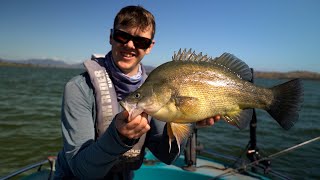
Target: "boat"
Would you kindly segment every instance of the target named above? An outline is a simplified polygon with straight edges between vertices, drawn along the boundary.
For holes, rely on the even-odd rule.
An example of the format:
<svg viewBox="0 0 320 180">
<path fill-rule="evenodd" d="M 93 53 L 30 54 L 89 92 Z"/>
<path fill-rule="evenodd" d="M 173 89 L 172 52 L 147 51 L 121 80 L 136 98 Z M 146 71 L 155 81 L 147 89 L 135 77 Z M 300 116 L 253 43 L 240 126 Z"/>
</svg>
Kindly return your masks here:
<svg viewBox="0 0 320 180">
<path fill-rule="evenodd" d="M 242 168 L 241 170 L 224 163 L 217 161 L 212 157 L 217 157 L 236 162 L 236 158 L 227 156 L 217 153 L 194 148 L 196 141 L 196 132 L 190 137 L 184 155 L 180 155 L 178 159 L 171 165 L 167 165 L 160 161 L 147 150 L 143 164 L 139 170 L 135 171 L 134 179 L 140 180 L 152 178 L 154 180 L 163 180 L 164 176 L 168 180 L 174 180 L 178 179 L 191 180 L 197 179 L 197 180 L 220 179 L 240 179 L 238 180 L 247 179 L 245 180 L 256 179 L 268 180 L 269 178 L 263 175 L 254 172 L 251 168 L 247 169 Z M 0 180 L 7 180 L 19 177 L 22 180 L 33 180 L 52 179 L 53 177 L 56 158 L 55 156 L 50 156 L 45 160 L 26 166 L 4 177 L 0 178 Z M 257 163 L 254 168 L 260 167 L 265 172 L 267 172 L 268 167 L 264 167 L 261 163 Z M 282 176 L 282 179 L 289 179 Z M 272 172 L 270 169 L 268 173 Z"/>
<path fill-rule="evenodd" d="M 257 119 L 255 109 L 253 109 L 252 118 L 250 122 L 250 137 L 249 142 L 245 150 L 246 154 L 246 158 L 240 157 L 233 157 L 204 149 L 202 145 L 198 142 L 197 135 L 198 128 L 194 128 L 192 133 L 188 139 L 184 152 L 177 159 L 172 165 L 168 165 L 160 161 L 149 151 L 147 151 L 141 168 L 135 171 L 134 179 L 141 180 L 153 178 L 151 180 L 175 180 L 180 179 L 187 180 L 230 179 L 248 180 L 253 179 L 267 180 L 275 177 L 278 179 L 289 179 L 289 178 L 271 169 L 270 164 L 271 160 L 260 155 L 256 144 L 256 135 Z M 44 179 L 49 180 L 53 178 L 56 156 L 50 156 L 45 160 L 26 166 L 4 177 L 0 177 L 0 180 L 18 179 L 25 180 L 40 180 Z"/>
<path fill-rule="evenodd" d="M 196 166 L 195 162 L 189 161 L 189 166 L 186 162 L 186 157 L 182 155 L 171 165 L 167 165 L 163 163 L 153 156 L 151 152 L 147 151 L 145 157 L 143 164 L 139 170 L 135 171 L 134 179 L 141 180 L 146 179 L 150 179 L 151 176 L 153 180 L 163 180 L 164 176 L 168 180 L 184 179 L 185 180 L 195 180 L 193 179 L 202 180 L 215 179 L 226 172 L 228 170 L 232 169 L 226 165 L 204 156 L 198 156 L 196 160 Z M 53 178 L 54 170 L 54 164 L 57 157 L 51 156 L 46 160 L 41 161 L 20 169 L 4 177 L 0 178 L 2 180 L 7 180 L 15 178 L 20 177 L 21 180 L 40 180 L 47 179 L 49 180 Z M 266 180 L 271 179 L 261 175 L 257 174 L 250 171 L 236 171 L 224 176 L 220 179 L 237 179 L 241 180 L 254 179 L 261 179 Z"/>
<path fill-rule="evenodd" d="M 229 179 L 258 179 L 267 180 L 272 178 L 270 177 L 277 177 L 277 179 L 289 179 L 289 178 L 274 171 L 270 167 L 270 159 L 260 157 L 258 149 L 256 146 L 256 123 L 257 123 L 255 110 L 254 109 L 250 127 L 250 139 L 246 150 L 246 159 L 233 157 L 204 149 L 202 145 L 198 142 L 197 135 L 198 129 L 194 128 L 192 135 L 188 139 L 184 152 L 177 159 L 172 165 L 167 165 L 159 160 L 149 151 L 147 151 L 141 168 L 135 171 L 134 179 L 140 180 L 152 178 L 154 180 L 163 180 L 164 176 L 167 180 L 171 180 L 181 179 L 188 180 Z M 53 178 L 56 156 L 50 156 L 46 159 L 22 168 L 4 177 L 1 177 L 0 180 L 20 179 L 23 180 L 38 180 L 47 179 L 49 180 Z M 223 159 L 223 162 L 218 159 Z M 231 163 L 224 163 L 228 161 Z"/>
</svg>

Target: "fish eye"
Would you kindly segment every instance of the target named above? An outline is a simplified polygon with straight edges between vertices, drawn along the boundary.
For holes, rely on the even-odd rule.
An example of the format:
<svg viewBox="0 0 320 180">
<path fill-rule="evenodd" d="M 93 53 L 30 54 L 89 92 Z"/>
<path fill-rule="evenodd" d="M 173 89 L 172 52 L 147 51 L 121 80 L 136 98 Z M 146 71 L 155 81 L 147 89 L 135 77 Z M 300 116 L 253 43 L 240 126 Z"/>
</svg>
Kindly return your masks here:
<svg viewBox="0 0 320 180">
<path fill-rule="evenodd" d="M 137 93 L 133 96 L 138 99 L 139 98 L 141 97 L 140 93 Z"/>
</svg>

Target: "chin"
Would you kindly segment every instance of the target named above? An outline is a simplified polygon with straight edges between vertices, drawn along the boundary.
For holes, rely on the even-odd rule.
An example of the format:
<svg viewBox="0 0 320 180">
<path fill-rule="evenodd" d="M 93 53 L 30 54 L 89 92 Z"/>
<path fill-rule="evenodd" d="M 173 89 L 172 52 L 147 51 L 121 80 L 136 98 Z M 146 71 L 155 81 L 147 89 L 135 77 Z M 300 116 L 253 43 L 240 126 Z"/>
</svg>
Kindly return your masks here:
<svg viewBox="0 0 320 180">
<path fill-rule="evenodd" d="M 134 65 L 131 63 L 125 63 L 121 62 L 119 63 L 118 64 L 118 68 L 121 70 L 129 70 L 133 69 Z"/>
</svg>

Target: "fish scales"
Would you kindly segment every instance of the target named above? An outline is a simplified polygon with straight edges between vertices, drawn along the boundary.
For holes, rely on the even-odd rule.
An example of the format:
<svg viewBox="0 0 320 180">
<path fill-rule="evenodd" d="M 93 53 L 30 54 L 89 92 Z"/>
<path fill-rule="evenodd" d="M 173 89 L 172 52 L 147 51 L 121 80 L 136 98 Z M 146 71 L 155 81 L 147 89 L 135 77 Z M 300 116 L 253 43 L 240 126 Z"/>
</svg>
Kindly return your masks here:
<svg viewBox="0 0 320 180">
<path fill-rule="evenodd" d="M 233 109 L 239 109 L 238 106 L 242 108 L 248 108 L 252 106 L 251 104 L 261 105 L 260 108 L 264 105 L 270 104 L 271 91 L 254 86 L 239 78 L 234 79 L 235 74 L 220 69 L 215 66 L 213 66 L 208 62 L 183 62 L 175 61 L 167 64 L 157 71 L 152 72 L 154 73 L 161 74 L 161 78 L 157 76 L 149 76 L 152 77 L 156 77 L 156 79 L 150 78 L 149 81 L 159 81 L 164 83 L 171 87 L 175 87 L 175 91 L 179 93 L 180 96 L 191 97 L 197 97 L 199 100 L 197 104 L 193 104 L 192 107 L 193 111 L 184 111 L 185 119 L 189 119 L 188 122 L 195 122 L 192 115 L 196 115 L 195 119 L 211 117 L 216 114 L 222 114 Z M 261 94 L 266 94 L 265 96 L 261 96 Z M 209 95 L 212 98 L 208 98 Z M 194 113 L 195 110 L 198 113 Z M 213 112 L 210 114 L 207 112 Z"/>
</svg>

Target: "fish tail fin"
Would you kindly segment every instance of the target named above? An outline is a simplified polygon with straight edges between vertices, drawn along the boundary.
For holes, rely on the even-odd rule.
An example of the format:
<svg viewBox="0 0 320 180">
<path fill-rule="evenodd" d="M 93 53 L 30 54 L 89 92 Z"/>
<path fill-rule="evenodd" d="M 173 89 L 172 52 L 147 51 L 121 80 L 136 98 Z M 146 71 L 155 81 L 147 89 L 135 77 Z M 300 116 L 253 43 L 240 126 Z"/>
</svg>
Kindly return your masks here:
<svg viewBox="0 0 320 180">
<path fill-rule="evenodd" d="M 302 83 L 300 79 L 294 79 L 292 80 L 287 82 L 273 87 L 274 88 L 271 88 L 273 92 L 274 98 L 272 103 L 267 111 L 280 125 L 283 129 L 287 130 L 291 128 L 299 118 L 299 114 L 298 111 L 300 110 L 302 102 L 303 102 L 303 87 Z"/>
</svg>

